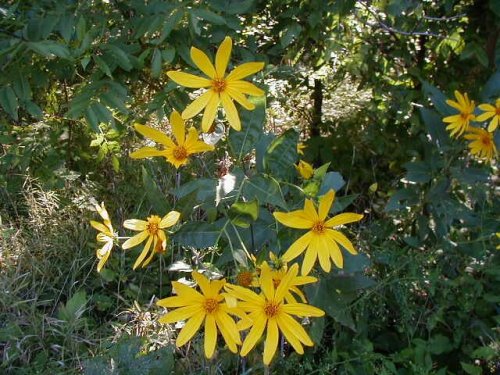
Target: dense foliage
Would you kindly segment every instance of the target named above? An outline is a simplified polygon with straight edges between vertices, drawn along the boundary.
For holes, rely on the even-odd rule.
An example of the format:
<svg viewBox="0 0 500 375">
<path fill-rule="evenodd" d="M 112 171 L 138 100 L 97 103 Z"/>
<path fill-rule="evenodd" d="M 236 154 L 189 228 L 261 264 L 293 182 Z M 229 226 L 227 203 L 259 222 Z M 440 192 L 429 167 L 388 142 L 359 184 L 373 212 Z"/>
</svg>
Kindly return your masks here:
<svg viewBox="0 0 500 375">
<path fill-rule="evenodd" d="M 493 374 L 500 370 L 499 322 L 498 183 L 496 158 L 500 135 L 489 124 L 493 117 L 481 120 L 500 97 L 500 7 L 495 0 L 397 1 L 306 0 L 112 1 L 6 1 L 0 7 L 0 338 L 0 372 L 13 373 L 216 373 L 463 374 Z M 235 356 L 220 339 L 216 356 L 206 360 L 202 332 L 180 349 L 174 345 L 180 325 L 161 324 L 166 310 L 155 304 L 172 296 L 172 281 L 191 282 L 193 269 L 213 280 L 223 277 L 236 284 L 243 274 L 261 270 L 264 261 L 279 269 L 279 259 L 306 231 L 289 228 L 279 214 L 302 209 L 306 199 L 320 203 L 333 189 L 336 197 L 329 218 L 344 212 L 364 214 L 364 219 L 341 229 L 360 254 L 351 255 L 342 244 L 343 267 L 332 257 L 331 271 L 320 257 L 311 274 L 319 280 L 302 288 L 309 304 L 324 310 L 326 316 L 305 319 L 304 326 L 315 345 L 300 356 L 282 339 L 270 368 L 263 365 L 261 345 L 244 357 Z M 173 158 L 143 158 L 138 150 L 155 147 L 149 128 L 161 131 L 179 143 L 171 113 L 182 113 L 199 93 L 183 86 L 169 72 L 187 72 L 202 76 L 191 54 L 192 45 L 208 54 L 212 61 L 226 37 L 232 38 L 230 70 L 254 61 L 266 63 L 248 80 L 267 93 L 250 98 L 247 110 L 237 103 L 242 130 L 237 129 L 226 106 L 199 141 L 211 145 L 191 156 L 186 165 L 172 163 Z M 471 135 L 451 136 L 447 126 L 466 110 L 455 90 L 481 105 L 470 112 L 470 125 L 486 130 L 491 156 L 473 151 Z M 150 254 L 124 240 L 142 231 L 135 220 L 151 217 L 169 238 L 165 248 L 156 237 Z M 113 226 L 99 229 L 110 236 L 113 249 L 101 263 L 94 255 L 103 245 L 88 221 L 105 219 L 102 206 L 95 212 L 95 203 L 104 201 Z M 185 121 L 202 133 L 202 115 Z M 159 222 L 169 212 L 176 217 L 164 225 Z M 300 253 L 293 261 L 306 262 Z"/>
</svg>

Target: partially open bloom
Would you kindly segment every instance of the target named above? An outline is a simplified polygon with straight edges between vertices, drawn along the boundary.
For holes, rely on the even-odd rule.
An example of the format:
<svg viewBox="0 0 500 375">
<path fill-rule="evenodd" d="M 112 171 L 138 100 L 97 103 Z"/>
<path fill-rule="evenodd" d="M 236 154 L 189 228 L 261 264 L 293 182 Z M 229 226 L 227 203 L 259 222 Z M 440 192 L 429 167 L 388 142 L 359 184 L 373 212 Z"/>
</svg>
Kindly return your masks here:
<svg viewBox="0 0 500 375">
<path fill-rule="evenodd" d="M 162 218 L 156 215 L 149 216 L 146 221 L 135 219 L 126 220 L 124 223 L 125 228 L 140 232 L 123 243 L 122 248 L 126 249 L 134 247 L 138 245 L 147 239 L 147 241 L 141 253 L 134 264 L 133 269 L 135 269 L 142 264 L 142 267 L 146 267 L 151 261 L 155 253 L 165 251 L 166 247 L 167 235 L 163 229 L 171 227 L 177 223 L 181 214 L 176 211 L 171 211 Z M 146 260 L 146 258 L 149 252 L 149 256 Z"/>
<path fill-rule="evenodd" d="M 476 121 L 480 122 L 485 121 L 491 118 L 491 120 L 487 128 L 488 132 L 494 132 L 498 126 L 500 122 L 500 98 L 497 98 L 494 106 L 490 104 L 480 104 L 478 107 L 483 111 L 484 111 L 481 115 L 477 116 Z"/>
<path fill-rule="evenodd" d="M 467 94 L 462 95 L 459 91 L 455 91 L 455 96 L 457 101 L 450 100 L 446 100 L 446 103 L 457 110 L 461 113 L 454 115 L 445 117 L 443 121 L 450 124 L 446 126 L 446 130 L 449 130 L 451 136 L 460 136 L 466 131 L 469 126 L 470 121 L 474 121 L 475 119 L 474 111 L 475 105 L 474 101 L 470 101 Z"/>
<path fill-rule="evenodd" d="M 276 288 L 269 272 L 261 272 L 260 281 L 262 293 L 258 294 L 249 289 L 233 285 L 226 285 L 225 288 L 230 296 L 239 300 L 237 304 L 240 309 L 248 313 L 249 320 L 240 320 L 237 325 L 241 329 L 251 328 L 242 345 L 240 355 L 245 356 L 253 349 L 267 328 L 267 332 L 264 346 L 263 361 L 265 365 L 269 365 L 278 347 L 280 331 L 297 353 L 304 354 L 303 346 L 313 346 L 314 344 L 305 330 L 292 316 L 309 317 L 319 317 L 324 315 L 324 311 L 315 307 L 302 303 L 286 303 L 285 296 L 291 284 L 298 274 L 298 265 L 296 264 L 290 268 Z"/>
<path fill-rule="evenodd" d="M 491 133 L 481 128 L 469 127 L 468 131 L 464 136 L 464 138 L 471 141 L 468 146 L 472 155 L 489 160 L 493 159 L 496 155 L 497 151 L 493 137 L 493 133 Z"/>
<path fill-rule="evenodd" d="M 305 255 L 301 270 L 302 275 L 308 275 L 318 258 L 321 266 L 325 272 L 329 272 L 331 268 L 330 257 L 338 268 L 343 268 L 343 259 L 339 244 L 352 254 L 357 254 L 352 244 L 346 236 L 340 232 L 331 228 L 361 220 L 364 215 L 353 213 L 342 213 L 329 219 L 327 217 L 335 197 L 335 191 L 331 190 L 319 199 L 319 207 L 317 211 L 312 201 L 308 199 L 305 200 L 304 209 L 293 211 L 288 213 L 282 212 L 275 212 L 274 215 L 277 221 L 286 226 L 298 229 L 308 229 L 310 230 L 292 244 L 282 257 L 287 262 L 293 260 L 305 251 Z"/>
<path fill-rule="evenodd" d="M 299 160 L 299 163 L 295 167 L 299 173 L 302 177 L 302 178 L 306 180 L 311 178 L 312 177 L 314 173 L 314 169 L 311 164 L 308 163 L 302 160 Z"/>
<path fill-rule="evenodd" d="M 181 321 L 187 320 L 184 326 L 179 333 L 176 342 L 177 347 L 183 346 L 196 334 L 203 322 L 205 327 L 204 346 L 205 356 L 210 359 L 213 355 L 215 351 L 217 340 L 219 330 L 229 349 L 235 354 L 238 350 L 237 345 L 241 345 L 241 341 L 239 331 L 234 320 L 230 317 L 229 313 L 235 313 L 235 309 L 227 306 L 223 296 L 220 292 L 225 283 L 225 280 L 217 280 L 209 281 L 205 276 L 195 271 L 191 275 L 200 287 L 201 293 L 192 288 L 179 282 L 172 281 L 173 288 L 177 296 L 169 297 L 158 301 L 157 305 L 168 308 L 176 308 L 160 318 L 159 322 L 165 324 L 169 324 Z"/>
<path fill-rule="evenodd" d="M 105 243 L 102 247 L 96 250 L 96 255 L 99 260 L 97 268 L 97 271 L 100 272 L 102 268 L 107 261 L 111 253 L 114 243 L 114 241 L 117 236 L 113 229 L 109 215 L 105 207 L 103 201 L 100 205 L 96 204 L 95 206 L 96 210 L 99 214 L 103 220 L 103 223 L 98 222 L 94 221 L 90 221 L 91 226 L 98 230 L 97 239 L 98 242 Z"/>
<path fill-rule="evenodd" d="M 298 142 L 297 145 L 297 153 L 300 155 L 304 155 L 304 151 L 302 151 L 308 147 L 302 142 Z"/>
<path fill-rule="evenodd" d="M 170 122 L 175 141 L 163 133 L 150 127 L 139 124 L 134 125 L 135 129 L 144 136 L 151 139 L 164 146 L 164 150 L 158 150 L 152 147 L 143 147 L 129 155 L 135 159 L 159 156 L 163 156 L 172 164 L 177 168 L 188 163 L 190 156 L 194 154 L 213 150 L 214 146 L 205 143 L 199 140 L 199 135 L 197 131 L 194 127 L 190 127 L 186 136 L 185 124 L 179 113 L 175 111 L 170 115 Z"/>
<path fill-rule="evenodd" d="M 230 126 L 239 131 L 241 127 L 239 115 L 234 102 L 235 101 L 248 110 L 253 110 L 256 106 L 247 99 L 246 95 L 257 96 L 263 96 L 265 92 L 249 82 L 241 79 L 261 71 L 264 66 L 264 62 L 253 62 L 245 63 L 235 68 L 226 76 L 226 69 L 230 58 L 232 47 L 232 41 L 230 37 L 226 37 L 218 48 L 215 58 L 215 67 L 204 52 L 194 47 L 191 48 L 191 58 L 193 62 L 208 78 L 202 77 L 187 73 L 176 71 L 170 71 L 166 74 L 175 82 L 182 86 L 193 88 L 208 88 L 205 92 L 186 107 L 182 114 L 182 118 L 187 119 L 194 117 L 204 109 L 202 121 L 202 130 L 208 133 L 216 116 L 218 107 L 221 103 L 225 111 Z"/>
</svg>

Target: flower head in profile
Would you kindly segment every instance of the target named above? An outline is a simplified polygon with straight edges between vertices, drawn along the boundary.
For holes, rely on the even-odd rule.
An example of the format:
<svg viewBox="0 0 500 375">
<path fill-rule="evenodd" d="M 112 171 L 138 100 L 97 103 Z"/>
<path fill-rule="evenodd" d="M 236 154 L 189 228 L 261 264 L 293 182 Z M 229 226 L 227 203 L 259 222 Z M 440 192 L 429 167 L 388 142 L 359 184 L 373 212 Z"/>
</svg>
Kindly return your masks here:
<svg viewBox="0 0 500 375">
<path fill-rule="evenodd" d="M 264 345 L 263 361 L 265 365 L 269 365 L 278 347 L 280 331 L 297 353 L 304 354 L 303 346 L 310 346 L 314 345 L 308 334 L 301 325 L 293 316 L 308 317 L 319 317 L 324 315 L 323 311 L 315 307 L 302 303 L 289 303 L 285 302 L 285 296 L 291 284 L 298 274 L 298 265 L 294 264 L 287 272 L 276 288 L 269 272 L 262 272 L 260 278 L 261 294 L 256 293 L 244 287 L 226 284 L 225 288 L 230 296 L 238 300 L 237 306 L 248 314 L 248 320 L 242 320 L 238 322 L 238 328 L 243 329 L 250 328 L 241 348 L 240 355 L 245 356 L 253 349 L 267 328 L 266 338 Z"/>
<path fill-rule="evenodd" d="M 188 163 L 191 155 L 207 151 L 212 151 L 215 147 L 199 140 L 199 134 L 193 126 L 189 129 L 186 136 L 185 124 L 179 113 L 175 111 L 170 115 L 170 122 L 175 140 L 163 133 L 150 127 L 139 124 L 134 125 L 135 129 L 144 136 L 151 139 L 165 147 L 162 151 L 152 147 L 143 147 L 129 155 L 135 159 L 159 156 L 163 156 L 172 164 L 177 168 Z"/>
<path fill-rule="evenodd" d="M 303 142 L 298 142 L 297 145 L 297 153 L 300 155 L 304 155 L 304 149 L 308 148 L 307 147 Z"/>
<path fill-rule="evenodd" d="M 264 62 L 253 62 L 245 63 L 233 69 L 227 76 L 226 72 L 232 49 L 232 41 L 230 37 L 226 37 L 218 48 L 215 58 L 215 66 L 204 52 L 194 47 L 191 48 L 191 58 L 196 66 L 203 72 L 206 77 L 202 77 L 180 71 L 170 71 L 166 74 L 177 84 L 190 88 L 207 88 L 205 92 L 186 107 L 182 114 L 182 118 L 187 119 L 194 117 L 203 110 L 202 129 L 205 133 L 209 131 L 216 116 L 218 107 L 221 103 L 231 127 L 238 131 L 241 129 L 241 122 L 234 101 L 238 103 L 247 110 L 253 110 L 256 106 L 247 99 L 246 95 L 257 96 L 264 96 L 264 91 L 242 79 L 263 70 Z"/>
<path fill-rule="evenodd" d="M 237 313 L 237 309 L 228 307 L 223 296 L 220 292 L 225 283 L 225 280 L 217 280 L 209 281 L 205 276 L 195 271 L 191 275 L 200 287 L 201 293 L 192 288 L 179 282 L 173 281 L 172 284 L 177 296 L 169 297 L 158 301 L 157 305 L 168 308 L 176 308 L 159 319 L 159 323 L 169 324 L 181 321 L 187 320 L 184 326 L 179 333 L 176 342 L 177 348 L 185 345 L 198 331 L 203 323 L 205 332 L 204 339 L 204 348 L 205 356 L 210 359 L 213 355 L 216 347 L 218 332 L 220 332 L 229 349 L 235 354 L 238 350 L 237 346 L 241 344 L 240 334 L 235 322 L 229 314 L 233 314 Z"/>
<path fill-rule="evenodd" d="M 460 136 L 466 131 L 469 126 L 470 121 L 475 121 L 475 115 L 473 114 L 475 107 L 474 101 L 470 101 L 467 94 L 462 95 L 459 91 L 455 91 L 455 96 L 457 101 L 450 100 L 446 100 L 446 103 L 450 106 L 458 110 L 459 114 L 454 115 L 445 117 L 443 120 L 445 123 L 449 123 L 446 128 L 446 130 L 449 130 L 451 136 Z"/>
<path fill-rule="evenodd" d="M 480 104 L 478 107 L 484 112 L 477 117 L 476 121 L 480 122 L 485 121 L 491 118 L 491 120 L 487 128 L 488 132 L 494 132 L 498 126 L 500 122 L 500 98 L 497 98 L 494 106 L 490 104 Z"/>
<path fill-rule="evenodd" d="M 481 128 L 469 127 L 468 131 L 464 136 L 464 138 L 471 141 L 468 146 L 471 154 L 484 159 L 491 160 L 496 157 L 497 151 L 493 137 L 493 133 L 491 133 Z"/>
<path fill-rule="evenodd" d="M 338 268 L 343 268 L 343 259 L 339 244 L 352 254 L 357 254 L 352 244 L 346 236 L 340 232 L 332 229 L 338 226 L 358 221 L 362 219 L 364 215 L 353 213 L 342 213 L 333 217 L 328 219 L 327 217 L 335 197 L 335 191 L 331 190 L 319 199 L 319 207 L 317 211 L 313 202 L 308 199 L 305 200 L 304 209 L 293 211 L 288 213 L 282 212 L 276 212 L 273 214 L 277 221 L 286 226 L 298 229 L 308 229 L 308 232 L 295 241 L 285 253 L 282 258 L 288 262 L 294 259 L 305 251 L 305 255 L 301 270 L 302 275 L 308 275 L 318 258 L 324 272 L 329 272 L 331 268 L 330 257 Z"/>
<path fill-rule="evenodd" d="M 155 253 L 163 252 L 166 248 L 167 235 L 163 229 L 171 227 L 177 223 L 181 214 L 176 211 L 171 211 L 162 218 L 156 215 L 152 215 L 147 218 L 147 220 L 131 219 L 124 222 L 124 226 L 125 228 L 140 232 L 123 243 L 122 248 L 127 249 L 137 246 L 146 240 L 146 243 L 141 253 L 134 264 L 133 269 L 135 270 L 138 266 L 142 264 L 142 267 L 146 267 L 151 261 Z"/>
<path fill-rule="evenodd" d="M 94 221 L 90 221 L 91 226 L 100 232 L 97 235 L 97 241 L 104 244 L 102 247 L 96 250 L 96 255 L 99 260 L 97 268 L 97 271 L 100 272 L 102 268 L 107 261 L 111 253 L 114 243 L 114 241 L 117 236 L 113 229 L 111 221 L 108 213 L 103 202 L 102 201 L 101 205 L 96 204 L 95 208 L 103 220 L 103 223 L 98 222 Z"/>
<path fill-rule="evenodd" d="M 302 160 L 299 160 L 299 163 L 295 167 L 301 176 L 302 178 L 306 180 L 311 178 L 312 177 L 314 173 L 314 169 L 311 164 L 308 163 Z"/>
</svg>

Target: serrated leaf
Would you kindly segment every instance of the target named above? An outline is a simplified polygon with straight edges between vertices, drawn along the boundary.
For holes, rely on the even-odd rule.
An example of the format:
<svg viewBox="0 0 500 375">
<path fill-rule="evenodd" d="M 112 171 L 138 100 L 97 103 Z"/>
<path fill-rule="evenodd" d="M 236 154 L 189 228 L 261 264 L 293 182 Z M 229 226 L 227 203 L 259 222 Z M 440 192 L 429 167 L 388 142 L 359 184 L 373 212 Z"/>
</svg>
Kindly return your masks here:
<svg viewBox="0 0 500 375">
<path fill-rule="evenodd" d="M 243 194 L 248 200 L 257 199 L 262 204 L 271 204 L 282 208 L 287 209 L 286 201 L 285 203 L 282 192 L 278 182 L 271 177 L 256 175 L 244 181 L 243 190 L 242 188 Z"/>
<path fill-rule="evenodd" d="M 111 55 L 119 66 L 126 71 L 130 71 L 133 67 L 133 66 L 127 53 L 117 46 L 112 44 L 109 44 L 105 46 L 105 50 L 107 50 Z"/>
<path fill-rule="evenodd" d="M 216 223 L 196 222 L 188 222 L 181 227 L 173 236 L 174 241 L 182 246 L 198 248 L 206 248 L 214 246 L 219 238 L 221 233 L 221 229 Z"/>
<path fill-rule="evenodd" d="M 457 111 L 446 104 L 447 97 L 437 88 L 426 81 L 422 81 L 422 86 L 423 92 L 425 96 L 429 97 L 437 111 L 443 116 L 448 116 L 453 114 Z"/>
<path fill-rule="evenodd" d="M 229 217 L 233 224 L 244 228 L 248 228 L 253 221 L 257 220 L 259 213 L 259 203 L 257 199 L 247 202 L 237 202 L 233 204 L 230 208 L 228 212 Z"/>
<path fill-rule="evenodd" d="M 403 166 L 407 171 L 405 178 L 408 182 L 422 183 L 426 183 L 430 181 L 432 177 L 430 166 L 426 163 L 422 161 L 414 161 L 403 164 Z"/>
<path fill-rule="evenodd" d="M 57 56 L 66 59 L 70 59 L 71 55 L 68 48 L 65 46 L 55 42 L 47 40 L 43 41 L 37 42 L 27 42 L 28 48 L 37 53 L 45 57 L 52 57 Z"/>
<path fill-rule="evenodd" d="M 450 144 L 450 137 L 446 130 L 446 126 L 442 120 L 443 117 L 439 115 L 436 111 L 425 108 L 420 108 L 420 114 L 425 125 L 428 133 L 431 139 L 439 148 L 447 146 Z"/>
<path fill-rule="evenodd" d="M 263 165 L 265 169 L 269 174 L 285 180 L 293 179 L 296 175 L 296 171 L 294 165 L 298 157 L 296 144 L 300 135 L 293 129 L 289 129 L 272 141 L 265 154 L 263 160 Z"/>
<path fill-rule="evenodd" d="M 318 196 L 320 196 L 326 194 L 329 190 L 333 189 L 336 192 L 340 190 L 345 184 L 345 182 L 342 176 L 339 172 L 328 172 L 323 179 L 320 188 L 318 192 Z"/>
</svg>

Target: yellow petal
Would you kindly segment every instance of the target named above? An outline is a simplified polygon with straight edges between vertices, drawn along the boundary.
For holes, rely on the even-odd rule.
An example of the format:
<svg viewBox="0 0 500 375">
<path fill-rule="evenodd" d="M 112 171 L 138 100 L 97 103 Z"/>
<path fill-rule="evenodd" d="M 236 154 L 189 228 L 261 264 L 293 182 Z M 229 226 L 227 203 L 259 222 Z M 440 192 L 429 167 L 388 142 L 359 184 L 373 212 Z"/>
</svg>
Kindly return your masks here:
<svg viewBox="0 0 500 375">
<path fill-rule="evenodd" d="M 109 231 L 108 227 L 107 227 L 103 224 L 99 222 L 95 221 L 90 221 L 91 226 L 95 229 L 101 232 L 105 232 L 105 233 Z"/>
<path fill-rule="evenodd" d="M 149 251 L 153 240 L 153 236 L 149 236 L 149 237 L 141 253 L 137 259 L 136 260 L 133 266 L 133 270 L 135 270 L 143 261 L 148 254 Z"/>
<path fill-rule="evenodd" d="M 163 229 L 171 227 L 177 223 L 180 217 L 180 213 L 176 211 L 171 211 L 162 218 L 160 222 L 159 227 Z"/>
<path fill-rule="evenodd" d="M 212 314 L 207 314 L 205 318 L 205 330 L 204 347 L 205 357 L 208 359 L 212 358 L 213 354 L 214 354 L 217 341 L 217 329 L 215 319 Z"/>
<path fill-rule="evenodd" d="M 312 247 L 312 242 L 314 241 L 311 241 L 311 243 L 305 253 L 304 259 L 302 264 L 301 271 L 302 275 L 308 275 L 312 269 L 316 261 L 318 254 L 318 248 L 316 247 Z"/>
<path fill-rule="evenodd" d="M 161 156 L 165 156 L 165 151 L 161 151 L 151 147 L 143 147 L 129 154 L 129 156 L 133 159 L 139 159 L 152 157 Z"/>
<path fill-rule="evenodd" d="M 178 71 L 169 71 L 167 73 L 168 77 L 178 84 L 185 87 L 192 88 L 202 88 L 211 86 L 211 80 L 191 74 Z"/>
<path fill-rule="evenodd" d="M 349 213 L 342 213 L 340 214 L 335 216 L 325 222 L 325 226 L 328 227 L 333 227 L 359 221 L 363 218 L 363 214 Z"/>
<path fill-rule="evenodd" d="M 279 314 L 277 317 L 277 321 L 279 328 L 285 337 L 285 338 L 298 354 L 303 354 L 304 350 L 302 345 L 300 341 L 295 335 L 293 331 L 289 325 L 285 323 L 286 321 L 286 317 L 284 321 L 282 316 L 287 316 L 284 314 Z"/>
<path fill-rule="evenodd" d="M 192 302 L 183 297 L 177 296 L 171 296 L 173 297 L 169 297 L 162 299 L 158 300 L 156 304 L 161 307 L 180 307 L 188 305 L 190 305 Z"/>
<path fill-rule="evenodd" d="M 487 131 L 492 133 L 493 132 L 495 131 L 498 126 L 500 120 L 500 116 L 499 115 L 495 115 L 497 116 L 494 116 L 488 126 L 488 127 Z"/>
<path fill-rule="evenodd" d="M 213 123 L 214 120 L 217 113 L 217 109 L 219 104 L 219 96 L 215 93 L 211 92 L 213 93 L 210 97 L 205 109 L 202 120 L 202 128 L 203 132 L 208 132 Z"/>
<path fill-rule="evenodd" d="M 125 220 L 125 222 L 123 224 L 125 228 L 130 229 L 136 231 L 143 231 L 146 229 L 147 225 L 147 221 L 136 219 L 127 219 L 129 220 Z"/>
<path fill-rule="evenodd" d="M 295 279 L 298 273 L 298 264 L 294 264 L 288 271 L 281 281 L 280 282 L 277 289 L 276 290 L 274 298 L 275 301 L 279 301 L 283 300 L 284 297 L 287 292 L 290 288 L 294 279 Z"/>
<path fill-rule="evenodd" d="M 253 325 L 246 338 L 241 348 L 240 353 L 241 356 L 246 356 L 253 348 L 256 344 L 259 339 L 261 338 L 263 333 L 266 326 L 267 320 L 264 315 L 260 314 L 253 322 Z"/>
<path fill-rule="evenodd" d="M 207 76 L 212 79 L 216 79 L 216 72 L 214 67 L 207 55 L 203 52 L 195 47 L 192 47 L 190 52 L 191 58 L 196 66 Z"/>
<path fill-rule="evenodd" d="M 448 116 L 444 118 L 443 117 L 443 122 L 454 123 L 452 122 L 460 121 L 461 119 L 461 115 L 451 115 L 453 116 Z"/>
<path fill-rule="evenodd" d="M 263 68 L 265 64 L 262 62 L 248 62 L 250 63 L 245 63 L 237 67 L 232 71 L 230 72 L 226 78 L 227 81 L 234 81 L 239 80 L 248 76 L 254 74 L 263 69 Z"/>
<path fill-rule="evenodd" d="M 319 199 L 319 204 L 318 213 L 319 219 L 323 221 L 327 216 L 329 212 L 335 198 L 335 194 L 334 190 L 329 190 L 328 192 Z"/>
<path fill-rule="evenodd" d="M 266 342 L 265 340 L 264 348 L 263 361 L 265 365 L 269 365 L 276 351 L 278 344 L 279 336 L 279 332 L 276 320 L 273 319 L 268 320 L 267 331 Z"/>
<path fill-rule="evenodd" d="M 171 324 L 185 320 L 190 318 L 194 315 L 200 312 L 200 306 L 196 305 L 191 305 L 182 307 L 169 312 L 165 315 L 159 318 L 159 322 L 163 324 Z"/>
<path fill-rule="evenodd" d="M 199 329 L 205 317 L 205 311 L 200 311 L 194 315 L 187 321 L 185 325 L 180 332 L 177 338 L 176 343 L 177 347 L 180 347 L 187 343 L 196 333 Z"/>
<path fill-rule="evenodd" d="M 317 240 L 317 245 L 312 243 L 310 246 L 317 246 L 318 257 L 321 268 L 326 272 L 330 272 L 331 268 L 330 255 L 330 251 L 329 251 L 331 240 L 330 242 L 327 234 L 324 234 L 316 236 Z"/>
<path fill-rule="evenodd" d="M 188 131 L 188 136 L 186 140 L 185 147 L 189 154 L 199 153 L 202 152 L 209 151 L 213 151 L 215 147 L 212 145 L 207 144 L 202 141 L 198 140 L 198 135 L 199 137 L 197 130 L 194 128 L 190 128 Z"/>
<path fill-rule="evenodd" d="M 481 122 L 486 120 L 490 118 L 491 117 L 495 116 L 495 112 L 485 112 L 480 115 L 476 117 L 476 121 Z"/>
<path fill-rule="evenodd" d="M 147 126 L 139 124 L 135 124 L 134 127 L 138 132 L 144 136 L 164 145 L 168 147 L 175 147 L 175 143 L 164 133 L 162 132 Z"/>
<path fill-rule="evenodd" d="M 357 254 L 357 252 L 354 248 L 352 244 L 346 236 L 339 232 L 335 230 L 328 229 L 328 232 L 332 238 L 341 245 L 353 255 Z"/>
<path fill-rule="evenodd" d="M 173 290 L 177 295 L 187 299 L 191 303 L 197 302 L 198 303 L 202 303 L 205 299 L 199 292 L 192 288 L 186 285 L 179 282 L 173 281 L 172 284 Z"/>
<path fill-rule="evenodd" d="M 304 209 L 303 216 L 312 220 L 314 225 L 314 222 L 319 220 L 319 217 L 316 211 L 314 204 L 311 199 L 306 199 L 304 203 Z"/>
<path fill-rule="evenodd" d="M 294 315 L 301 316 L 320 317 L 325 315 L 324 311 L 316 307 L 307 304 L 299 303 L 289 304 L 282 305 L 282 310 L 288 314 Z"/>
<path fill-rule="evenodd" d="M 231 295 L 236 297 L 239 299 L 250 302 L 255 305 L 258 306 L 256 305 L 262 304 L 263 300 L 264 299 L 251 290 L 240 286 L 230 284 L 226 284 L 224 287 Z"/>
<path fill-rule="evenodd" d="M 241 345 L 241 341 L 238 329 L 235 322 L 230 318 L 228 314 L 224 312 L 218 311 L 216 315 L 216 319 L 217 326 L 222 335 L 223 338 L 231 352 L 237 353 L 237 345 Z"/>
<path fill-rule="evenodd" d="M 235 106 L 233 101 L 227 92 L 221 92 L 220 95 L 221 101 L 226 114 L 227 119 L 230 125 L 234 130 L 239 131 L 241 130 L 241 123 L 238 112 Z"/>
<path fill-rule="evenodd" d="M 302 326 L 298 322 L 285 312 L 279 315 L 279 322 L 280 328 L 286 325 L 291 333 L 303 344 L 307 346 L 313 346 L 314 344 Z M 307 316 L 307 314 L 298 314 L 302 316 Z M 287 308 L 287 305 L 282 306 Z"/>
<path fill-rule="evenodd" d="M 238 91 L 228 87 L 226 90 L 230 97 L 235 100 L 246 109 L 249 110 L 253 110 L 255 109 L 255 105 L 246 98 L 243 94 Z"/>
<path fill-rule="evenodd" d="M 135 262 L 143 268 L 147 267 L 147 265 L 151 262 L 154 257 L 155 253 L 155 249 L 157 248 L 159 239 L 157 235 L 156 237 L 155 235 L 151 251 L 149 251 L 149 256 L 142 262 L 142 266 L 139 260 L 139 259 Z"/>
<path fill-rule="evenodd" d="M 245 81 L 238 80 L 234 81 L 228 81 L 226 86 L 232 90 L 240 92 L 240 93 L 249 95 L 254 96 L 261 96 L 265 95 L 265 91 L 259 88 L 253 84 L 249 82 Z"/>
<path fill-rule="evenodd" d="M 185 139 L 185 126 L 184 121 L 181 116 L 177 111 L 173 111 L 170 116 L 170 126 L 171 124 L 173 134 L 176 140 L 178 145 L 182 145 L 184 143 Z"/>
<path fill-rule="evenodd" d="M 205 108 L 210 100 L 211 96 L 216 96 L 218 95 L 211 90 L 208 90 L 197 98 L 191 103 L 186 107 L 182 113 L 182 119 L 189 119 L 195 116 Z"/>
<path fill-rule="evenodd" d="M 494 114 L 496 110 L 495 106 L 492 105 L 487 103 L 483 103 L 485 104 L 481 104 L 477 107 L 483 111 L 488 112 L 493 112 L 493 114 Z"/>
<path fill-rule="evenodd" d="M 296 210 L 288 213 L 282 212 L 274 212 L 273 215 L 277 221 L 286 226 L 297 229 L 309 229 L 313 227 L 314 223 L 314 218 L 310 218 L 305 216 L 303 210 Z"/>
<path fill-rule="evenodd" d="M 143 231 L 127 240 L 122 244 L 122 248 L 125 249 L 131 248 L 143 242 L 149 235 L 148 231 Z"/>
<path fill-rule="evenodd" d="M 295 241 L 285 253 L 282 257 L 283 261 L 288 262 L 294 259 L 300 255 L 309 245 L 311 241 L 313 234 L 310 232 L 308 232 Z"/>
<path fill-rule="evenodd" d="M 196 271 L 193 271 L 192 274 L 193 279 L 195 280 L 197 284 L 200 288 L 202 293 L 205 297 L 211 298 L 214 297 L 211 292 L 210 283 L 210 281 L 202 274 Z"/>
<path fill-rule="evenodd" d="M 343 257 L 341 251 L 334 238 L 327 232 L 328 235 L 331 241 L 329 250 L 330 256 L 336 266 L 341 269 L 343 268 Z"/>
<path fill-rule="evenodd" d="M 218 77 L 220 78 L 224 77 L 227 66 L 230 58 L 232 47 L 232 39 L 227 35 L 219 47 L 217 51 L 215 59 L 216 71 Z"/>
<path fill-rule="evenodd" d="M 260 284 L 261 290 L 265 297 L 269 300 L 273 299 L 275 290 L 271 273 L 269 272 L 265 272 L 263 271 L 260 278 Z"/>
</svg>

